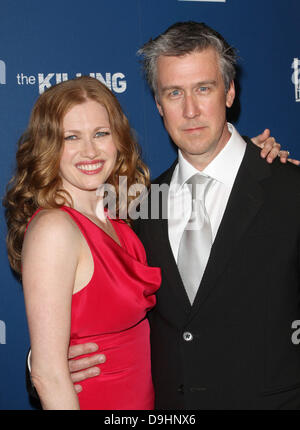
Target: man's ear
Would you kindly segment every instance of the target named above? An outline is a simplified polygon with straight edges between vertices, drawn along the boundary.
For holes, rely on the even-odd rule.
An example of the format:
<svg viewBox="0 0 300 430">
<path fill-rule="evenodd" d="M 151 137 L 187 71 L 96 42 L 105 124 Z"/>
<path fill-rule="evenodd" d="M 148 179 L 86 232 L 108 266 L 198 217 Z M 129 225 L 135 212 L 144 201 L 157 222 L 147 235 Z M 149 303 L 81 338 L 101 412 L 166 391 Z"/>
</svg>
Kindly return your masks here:
<svg viewBox="0 0 300 430">
<path fill-rule="evenodd" d="M 155 96 L 155 100 L 157 108 L 161 116 L 163 117 L 163 110 L 161 105 L 160 104 L 157 96 Z"/>
<path fill-rule="evenodd" d="M 234 101 L 235 97 L 235 88 L 234 81 L 231 81 L 230 86 L 227 92 L 226 97 L 226 107 L 229 108 L 231 107 Z"/>
</svg>

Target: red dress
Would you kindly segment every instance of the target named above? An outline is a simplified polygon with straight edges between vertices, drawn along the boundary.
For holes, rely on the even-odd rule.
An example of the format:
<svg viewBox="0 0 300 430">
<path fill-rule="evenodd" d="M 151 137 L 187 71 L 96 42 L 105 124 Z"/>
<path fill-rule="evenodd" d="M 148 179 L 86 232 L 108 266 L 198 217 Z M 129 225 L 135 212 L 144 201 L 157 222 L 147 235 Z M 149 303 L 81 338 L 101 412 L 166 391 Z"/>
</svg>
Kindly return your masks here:
<svg viewBox="0 0 300 430">
<path fill-rule="evenodd" d="M 151 373 L 149 327 L 148 320 L 146 314 L 156 303 L 155 293 L 160 285 L 161 279 L 160 268 L 148 267 L 143 246 L 133 231 L 124 221 L 116 220 L 110 220 L 118 236 L 121 246 L 90 220 L 76 210 L 66 207 L 62 207 L 75 221 L 86 240 L 94 260 L 94 273 L 89 283 L 81 290 L 73 295 L 72 300 L 70 345 L 92 342 L 99 344 L 99 352 L 106 354 L 106 363 L 99 365 L 101 372 L 99 376 L 81 382 L 83 390 L 78 395 L 81 409 L 125 410 L 154 409 L 154 394 Z"/>
</svg>

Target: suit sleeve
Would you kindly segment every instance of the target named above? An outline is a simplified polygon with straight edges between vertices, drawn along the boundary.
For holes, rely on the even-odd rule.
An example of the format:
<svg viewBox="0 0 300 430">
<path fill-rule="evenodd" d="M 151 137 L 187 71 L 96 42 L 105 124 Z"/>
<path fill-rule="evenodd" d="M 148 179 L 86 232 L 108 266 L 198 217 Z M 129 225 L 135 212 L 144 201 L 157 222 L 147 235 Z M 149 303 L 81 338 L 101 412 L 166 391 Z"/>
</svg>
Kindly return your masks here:
<svg viewBox="0 0 300 430">
<path fill-rule="evenodd" d="M 32 383 L 31 378 L 30 366 L 29 362 L 31 351 L 32 350 L 29 350 L 26 357 L 25 375 L 26 377 L 26 387 L 32 406 L 33 406 L 38 409 L 42 409 L 37 391 Z"/>
</svg>

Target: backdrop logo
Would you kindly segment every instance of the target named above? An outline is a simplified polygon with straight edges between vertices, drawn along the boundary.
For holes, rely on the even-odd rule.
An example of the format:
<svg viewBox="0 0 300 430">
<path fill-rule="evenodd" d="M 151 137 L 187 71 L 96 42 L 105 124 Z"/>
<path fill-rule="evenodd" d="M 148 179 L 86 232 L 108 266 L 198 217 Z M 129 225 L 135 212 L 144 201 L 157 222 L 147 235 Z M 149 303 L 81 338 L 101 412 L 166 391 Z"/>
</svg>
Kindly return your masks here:
<svg viewBox="0 0 300 430">
<path fill-rule="evenodd" d="M 0 84 L 6 84 L 6 65 L 4 61 L 0 60 Z"/>
<path fill-rule="evenodd" d="M 6 326 L 4 322 L 5 321 L 0 320 L 0 344 L 6 344 Z"/>
<path fill-rule="evenodd" d="M 300 60 L 299 58 L 294 58 L 292 65 L 292 68 L 294 71 L 292 75 L 292 81 L 295 87 L 295 98 L 296 102 L 300 102 Z"/>
<path fill-rule="evenodd" d="M 68 73 L 50 73 L 46 74 L 42 73 L 37 73 L 37 75 L 27 75 L 23 73 L 18 73 L 16 77 L 17 79 L 17 84 L 21 86 L 28 85 L 38 85 L 38 89 L 40 94 L 41 94 L 48 88 L 63 81 L 70 79 Z M 122 93 L 126 91 L 127 87 L 127 83 L 125 79 L 125 75 L 119 72 L 117 73 L 105 73 L 105 75 L 100 73 L 89 73 L 89 76 L 93 77 L 97 79 L 108 87 L 112 91 L 116 93 Z M 76 73 L 74 77 L 79 77 L 83 75 L 80 73 Z"/>
</svg>

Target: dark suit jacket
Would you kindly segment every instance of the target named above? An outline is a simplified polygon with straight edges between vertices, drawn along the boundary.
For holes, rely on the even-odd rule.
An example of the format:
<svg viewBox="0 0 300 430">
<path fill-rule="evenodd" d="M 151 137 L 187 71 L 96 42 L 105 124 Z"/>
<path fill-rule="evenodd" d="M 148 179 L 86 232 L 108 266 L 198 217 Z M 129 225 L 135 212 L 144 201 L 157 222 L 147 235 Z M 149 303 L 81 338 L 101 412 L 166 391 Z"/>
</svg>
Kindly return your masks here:
<svg viewBox="0 0 300 430">
<path fill-rule="evenodd" d="M 193 306 L 189 302 L 169 244 L 167 219 L 139 220 L 136 225 L 136 231 L 145 246 L 149 265 L 162 267 L 162 285 L 157 294 L 157 306 L 150 312 L 152 359 L 152 367 L 157 409 L 300 409 L 300 347 L 292 343 L 292 321 L 300 319 L 299 241 L 300 237 L 300 170 L 292 164 L 284 165 L 277 161 L 270 165 L 260 157 L 258 148 L 248 143 L 245 155 L 236 178 L 224 215 L 211 251 L 209 260 Z M 159 177 L 156 184 L 169 184 L 176 163 Z M 184 336 L 185 331 L 191 333 L 192 338 Z M 166 204 L 167 194 L 162 199 Z"/>
</svg>

